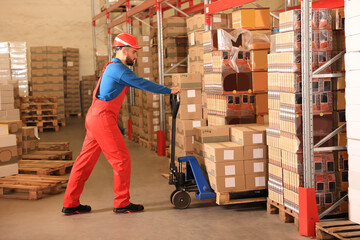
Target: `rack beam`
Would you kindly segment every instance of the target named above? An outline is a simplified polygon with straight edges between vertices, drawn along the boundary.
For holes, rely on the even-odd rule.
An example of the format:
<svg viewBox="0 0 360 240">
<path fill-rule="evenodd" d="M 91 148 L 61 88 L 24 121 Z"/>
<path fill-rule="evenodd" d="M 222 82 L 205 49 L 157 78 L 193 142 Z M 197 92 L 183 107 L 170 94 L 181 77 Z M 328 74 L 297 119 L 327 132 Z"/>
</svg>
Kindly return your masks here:
<svg viewBox="0 0 360 240">
<path fill-rule="evenodd" d="M 256 1 L 254 0 L 220 0 L 216 2 L 212 2 L 211 4 L 206 4 L 205 7 L 205 13 L 207 14 L 211 14 L 229 9 L 236 7 L 242 6 L 242 5 L 250 3 Z"/>
</svg>

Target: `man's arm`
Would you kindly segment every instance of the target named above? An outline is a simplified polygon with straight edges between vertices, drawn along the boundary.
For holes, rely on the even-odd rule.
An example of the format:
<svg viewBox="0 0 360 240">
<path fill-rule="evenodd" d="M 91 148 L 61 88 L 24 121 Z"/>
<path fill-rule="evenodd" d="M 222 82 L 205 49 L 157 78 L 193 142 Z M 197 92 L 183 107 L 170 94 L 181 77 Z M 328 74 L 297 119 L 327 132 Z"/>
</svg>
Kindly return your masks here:
<svg viewBox="0 0 360 240">
<path fill-rule="evenodd" d="M 120 79 L 120 81 L 124 83 L 125 85 L 143 90 L 155 93 L 165 94 L 169 94 L 173 91 L 171 89 L 164 86 L 140 77 L 135 74 L 134 72 L 129 69 L 124 72 Z"/>
</svg>

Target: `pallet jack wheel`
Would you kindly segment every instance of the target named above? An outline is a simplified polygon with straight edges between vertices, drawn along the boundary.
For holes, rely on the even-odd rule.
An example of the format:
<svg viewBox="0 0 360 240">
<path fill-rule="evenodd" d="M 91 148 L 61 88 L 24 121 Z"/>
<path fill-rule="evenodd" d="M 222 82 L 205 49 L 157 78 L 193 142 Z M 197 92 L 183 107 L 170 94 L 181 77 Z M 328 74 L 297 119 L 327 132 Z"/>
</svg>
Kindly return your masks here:
<svg viewBox="0 0 360 240">
<path fill-rule="evenodd" d="M 191 202 L 191 198 L 189 194 L 185 191 L 176 191 L 173 196 L 172 198 L 172 202 L 176 208 L 181 209 L 185 209 L 189 206 Z"/>
<path fill-rule="evenodd" d="M 174 194 L 179 190 L 175 190 L 171 193 L 170 197 L 170 201 L 174 206 L 173 198 Z"/>
</svg>

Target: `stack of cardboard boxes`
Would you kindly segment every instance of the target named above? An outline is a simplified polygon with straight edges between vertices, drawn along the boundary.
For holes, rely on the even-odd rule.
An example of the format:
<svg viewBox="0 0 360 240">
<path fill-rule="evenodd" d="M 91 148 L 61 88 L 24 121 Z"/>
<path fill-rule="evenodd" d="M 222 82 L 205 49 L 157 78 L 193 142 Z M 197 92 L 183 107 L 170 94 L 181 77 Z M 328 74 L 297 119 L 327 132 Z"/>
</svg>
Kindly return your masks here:
<svg viewBox="0 0 360 240">
<path fill-rule="evenodd" d="M 108 55 L 96 55 L 96 67 L 95 74 L 97 78 L 98 76 L 98 79 L 101 75 L 103 68 L 105 65 L 109 60 L 109 59 Z"/>
<path fill-rule="evenodd" d="M 300 28 L 301 10 L 293 10 L 280 14 L 280 33 L 275 36 L 272 50 L 268 56 L 269 66 L 268 80 L 269 92 L 269 128 L 267 132 L 267 143 L 269 147 L 269 198 L 293 210 L 298 213 L 298 187 L 303 184 L 303 170 L 302 147 L 303 138 L 302 131 L 302 104 L 301 81 L 301 56 L 299 51 L 301 46 Z M 330 133 L 333 129 L 332 83 L 331 79 L 313 79 L 313 130 L 315 143 Z M 336 202 L 337 196 L 334 154 L 326 152 L 317 152 L 314 157 L 315 167 L 316 197 L 319 213 Z M 330 59 L 332 46 L 331 41 L 332 32 L 331 11 L 323 9 L 313 11 L 313 47 L 314 51 L 313 58 L 313 69 L 320 67 Z M 321 73 L 328 73 L 332 70 L 330 66 Z M 322 146 L 332 146 L 331 139 Z"/>
<path fill-rule="evenodd" d="M 65 111 L 66 115 L 75 114 L 81 114 L 80 94 L 79 65 L 79 48 L 64 48 L 64 70 L 65 102 Z"/>
<path fill-rule="evenodd" d="M 7 84 L 0 84 L 0 120 L 19 120 L 20 118 L 20 114 L 19 109 L 15 109 L 14 106 L 14 89 L 13 85 Z"/>
<path fill-rule="evenodd" d="M 38 134 L 37 130 L 38 131 L 37 127 L 23 127 L 22 130 L 22 134 L 23 146 L 22 150 L 23 154 L 28 154 L 32 151 L 38 150 L 39 141 Z"/>
<path fill-rule="evenodd" d="M 10 57 L 11 69 L 11 79 L 18 82 L 19 94 L 21 96 L 28 96 L 29 94 L 29 78 L 27 66 L 27 51 L 26 42 L 9 42 Z M 14 96 L 18 99 L 19 96 Z"/>
<path fill-rule="evenodd" d="M 360 224 L 360 209 L 359 207 L 360 195 L 359 176 L 360 178 L 359 151 L 360 144 L 359 121 L 359 109 L 358 93 L 360 86 L 358 81 L 360 73 L 359 56 L 360 56 L 359 39 L 360 34 L 359 27 L 359 14 L 357 10 L 360 6 L 358 1 L 345 1 L 345 22 L 346 26 L 345 30 L 346 42 L 346 53 L 345 57 L 346 77 L 346 116 L 347 126 L 348 148 L 349 157 L 348 162 L 349 173 L 348 171 L 349 181 L 348 199 L 349 201 L 349 218 L 350 220 Z"/>
<path fill-rule="evenodd" d="M 0 82 L 3 83 L 6 81 L 11 80 L 11 75 L 10 60 L 10 56 L 9 43 L 7 42 L 0 42 Z"/>
<path fill-rule="evenodd" d="M 153 81 L 154 80 L 152 72 L 152 57 L 150 51 L 150 36 L 139 36 L 138 38 L 137 36 L 138 44 L 138 45 L 142 47 L 142 48 L 137 51 L 137 55 L 138 57 L 136 63 L 134 67 L 134 72 L 139 76 Z"/>
<path fill-rule="evenodd" d="M 57 110 L 59 124 L 65 125 L 65 110 L 64 91 L 63 52 L 63 48 L 59 46 L 43 46 L 39 47 L 30 47 L 31 57 L 31 73 L 32 77 L 31 80 L 32 96 L 47 96 L 56 97 L 58 101 L 58 112 Z"/>
<path fill-rule="evenodd" d="M 86 76 L 82 76 L 81 83 L 80 81 L 81 91 L 81 109 L 83 116 L 86 116 L 88 110 L 92 103 L 93 96 L 93 92 L 96 84 L 96 76 L 94 75 L 88 75 Z"/>
<path fill-rule="evenodd" d="M 0 154 L 1 158 L 0 165 L 0 177 L 16 174 L 18 173 L 18 159 L 19 161 L 18 155 L 17 144 L 16 135 L 14 134 L 9 134 L 9 129 L 7 124 L 0 124 Z"/>
<path fill-rule="evenodd" d="M 187 73 L 185 74 L 172 74 L 172 81 L 174 86 L 178 87 L 182 90 L 179 95 L 180 99 L 180 105 L 178 113 L 178 117 L 176 121 L 176 147 L 175 153 L 176 157 L 191 155 L 194 151 L 194 128 L 197 127 L 206 126 L 206 121 L 202 117 L 202 106 L 201 102 L 202 98 L 201 91 L 201 74 L 196 74 Z"/>
</svg>

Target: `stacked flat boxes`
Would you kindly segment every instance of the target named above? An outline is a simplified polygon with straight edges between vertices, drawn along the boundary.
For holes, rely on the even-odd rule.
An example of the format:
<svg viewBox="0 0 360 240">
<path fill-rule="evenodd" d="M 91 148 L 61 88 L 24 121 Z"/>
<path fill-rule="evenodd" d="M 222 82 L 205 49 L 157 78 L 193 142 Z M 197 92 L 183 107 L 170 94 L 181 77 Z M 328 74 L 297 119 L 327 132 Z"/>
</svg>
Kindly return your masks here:
<svg viewBox="0 0 360 240">
<path fill-rule="evenodd" d="M 17 138 L 15 134 L 9 134 L 9 129 L 7 124 L 0 124 L 0 177 L 12 175 L 18 173 L 18 162 L 19 158 L 18 155 L 17 142 Z"/>
<path fill-rule="evenodd" d="M 32 96 L 47 96 L 56 97 L 58 102 L 58 108 L 57 112 L 58 118 L 59 123 L 65 124 L 65 112 L 64 89 L 64 81 L 63 74 L 64 76 L 63 65 L 63 48 L 56 46 L 43 46 L 39 47 L 30 47 L 31 57 L 31 76 L 32 74 L 31 82 Z"/>
<path fill-rule="evenodd" d="M 64 48 L 64 79 L 65 111 L 66 115 L 73 114 L 81 114 L 80 91 L 80 86 L 79 63 L 79 48 Z"/>
<path fill-rule="evenodd" d="M 87 116 L 86 115 L 92 103 L 93 96 L 93 92 L 96 84 L 96 76 L 94 75 L 85 75 L 87 76 L 82 76 L 81 83 L 80 81 L 81 93 L 81 109 L 83 116 Z"/>
<path fill-rule="evenodd" d="M 190 155 L 194 154 L 194 146 L 195 142 L 194 137 L 194 128 L 197 127 L 206 126 L 206 121 L 202 117 L 202 109 L 201 78 L 200 74 L 183 73 L 185 74 L 172 74 L 172 82 L 173 86 L 179 87 L 181 91 L 179 95 L 181 102 L 179 109 L 178 116 L 176 120 L 176 128 L 175 151 L 175 155 L 178 157 Z M 200 165 L 204 165 L 204 162 L 199 158 L 198 160 Z"/>
<path fill-rule="evenodd" d="M 18 81 L 19 93 L 20 96 L 28 96 L 29 94 L 29 80 L 28 82 L 29 77 L 27 65 L 27 51 L 26 42 L 9 42 L 10 53 L 11 73 L 11 79 L 14 80 Z"/>
<path fill-rule="evenodd" d="M 360 137 L 359 126 L 360 124 L 359 119 L 360 107 L 358 99 L 358 92 L 360 87 L 359 83 L 360 69 L 360 54 L 359 41 L 360 37 L 359 20 L 360 17 L 357 9 L 360 7 L 359 1 L 349 0 L 345 2 L 345 19 L 346 53 L 345 57 L 346 79 L 346 119 L 347 123 L 348 151 L 349 187 L 348 191 L 349 209 L 349 218 L 350 220 L 360 224 L 360 210 L 359 206 L 360 196 L 360 187 L 359 183 L 360 173 L 359 157 Z"/>
<path fill-rule="evenodd" d="M 280 14 L 280 33 L 275 35 L 273 47 L 268 57 L 269 68 L 268 72 L 269 104 L 269 127 L 267 131 L 267 143 L 269 147 L 269 198 L 293 210 L 298 213 L 298 187 L 303 184 L 302 132 L 302 104 L 301 81 L 301 59 L 300 10 L 294 10 Z M 313 124 L 314 142 L 317 142 L 331 132 L 333 128 L 333 118 L 332 83 L 331 79 L 313 79 Z M 334 154 L 327 152 L 317 152 L 314 157 L 315 167 L 316 195 L 319 213 L 336 202 L 336 179 Z M 313 27 L 314 31 L 313 38 L 313 69 L 318 68 L 330 59 L 332 46 L 331 45 L 331 11 L 320 9 L 313 12 Z M 331 139 L 322 146 L 332 145 Z M 332 70 L 328 68 L 321 73 L 328 73 Z"/>
</svg>

